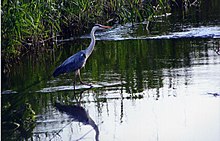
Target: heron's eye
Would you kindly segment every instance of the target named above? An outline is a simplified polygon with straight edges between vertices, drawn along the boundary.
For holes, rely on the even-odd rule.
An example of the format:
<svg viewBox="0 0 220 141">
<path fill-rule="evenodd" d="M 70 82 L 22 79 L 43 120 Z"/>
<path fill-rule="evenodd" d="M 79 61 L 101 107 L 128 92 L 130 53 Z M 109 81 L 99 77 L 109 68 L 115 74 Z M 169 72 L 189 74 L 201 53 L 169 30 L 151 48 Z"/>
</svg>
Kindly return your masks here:
<svg viewBox="0 0 220 141">
<path fill-rule="evenodd" d="M 81 56 L 85 58 L 86 58 L 86 54 L 82 53 Z"/>
</svg>

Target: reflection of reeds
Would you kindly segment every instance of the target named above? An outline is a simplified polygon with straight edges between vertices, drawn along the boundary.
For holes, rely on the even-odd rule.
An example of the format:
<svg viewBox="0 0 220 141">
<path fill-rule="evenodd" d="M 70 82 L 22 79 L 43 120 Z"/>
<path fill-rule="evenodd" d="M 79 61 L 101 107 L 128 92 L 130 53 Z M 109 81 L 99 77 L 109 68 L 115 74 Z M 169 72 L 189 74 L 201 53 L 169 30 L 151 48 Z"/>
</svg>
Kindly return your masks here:
<svg viewBox="0 0 220 141">
<path fill-rule="evenodd" d="M 157 9 L 164 9 L 169 5 L 165 4 L 166 0 L 161 0 L 157 3 L 160 8 L 154 9 L 151 3 L 140 0 L 105 0 L 101 1 L 97 0 L 92 1 L 88 0 L 68 0 L 70 1 L 62 0 L 57 1 L 53 0 L 22 0 L 18 1 L 12 0 L 3 0 L 2 3 L 2 51 L 3 59 L 9 59 L 20 54 L 25 51 L 32 49 L 39 45 L 39 42 L 46 41 L 57 34 L 57 33 L 70 34 L 69 31 L 73 34 L 77 34 L 95 23 L 104 23 L 111 18 L 115 18 L 117 17 L 120 22 L 132 22 L 141 21 L 145 19 L 149 19 L 157 11 L 163 11 Z"/>
</svg>

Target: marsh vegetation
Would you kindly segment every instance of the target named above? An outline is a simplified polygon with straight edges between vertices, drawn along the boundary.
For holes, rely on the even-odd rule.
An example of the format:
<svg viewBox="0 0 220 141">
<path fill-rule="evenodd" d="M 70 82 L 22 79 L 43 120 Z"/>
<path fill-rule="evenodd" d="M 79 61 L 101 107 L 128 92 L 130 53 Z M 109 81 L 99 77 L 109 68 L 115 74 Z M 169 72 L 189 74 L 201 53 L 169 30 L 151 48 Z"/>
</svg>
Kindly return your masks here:
<svg viewBox="0 0 220 141">
<path fill-rule="evenodd" d="M 121 24 L 129 22 L 133 23 L 136 22 L 140 22 L 153 19 L 154 15 L 160 15 L 170 11 L 170 3 L 166 0 L 151 1 L 133 0 L 105 0 L 101 1 L 97 0 L 68 0 L 70 1 L 62 0 L 18 0 L 2 0 L 2 10 L 1 14 L 2 18 L 2 40 L 1 47 L 2 58 L 3 68 L 8 68 L 12 62 L 18 59 L 29 52 L 44 50 L 50 48 L 56 48 L 57 46 L 53 44 L 57 41 L 57 37 L 72 37 L 79 36 L 88 31 L 95 23 L 110 24 L 120 23 Z M 3 69 L 4 72 L 8 70 Z"/>
</svg>

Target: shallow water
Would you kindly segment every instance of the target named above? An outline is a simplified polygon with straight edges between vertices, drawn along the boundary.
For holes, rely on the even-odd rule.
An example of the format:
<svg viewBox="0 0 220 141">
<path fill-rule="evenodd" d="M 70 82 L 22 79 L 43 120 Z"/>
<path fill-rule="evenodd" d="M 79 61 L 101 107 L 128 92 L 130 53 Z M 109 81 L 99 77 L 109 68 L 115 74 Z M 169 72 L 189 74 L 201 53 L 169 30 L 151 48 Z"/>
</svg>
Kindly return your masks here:
<svg viewBox="0 0 220 141">
<path fill-rule="evenodd" d="M 86 67 L 82 69 L 81 74 L 84 81 L 93 84 L 93 89 L 86 86 L 77 84 L 75 93 L 73 85 L 73 74 L 62 75 L 56 78 L 51 77 L 54 69 L 69 56 L 78 51 L 85 48 L 90 42 L 86 35 L 77 41 L 71 41 L 63 44 L 63 48 L 55 52 L 50 50 L 44 54 L 28 56 L 22 60 L 21 64 L 14 67 L 8 75 L 2 77 L 2 128 L 2 140 L 63 140 L 81 140 L 120 141 L 124 140 L 179 141 L 208 141 L 220 141 L 220 95 L 220 56 L 217 51 L 220 45 L 219 34 L 219 25 L 204 25 L 195 27 L 183 26 L 172 28 L 168 28 L 166 32 L 156 29 L 148 32 L 145 23 L 141 23 L 133 26 L 129 24 L 116 26 L 111 30 L 100 32 L 96 34 L 98 40 L 94 52 L 87 62 Z M 15 127 L 15 123 L 19 123 L 19 128 Z"/>
</svg>

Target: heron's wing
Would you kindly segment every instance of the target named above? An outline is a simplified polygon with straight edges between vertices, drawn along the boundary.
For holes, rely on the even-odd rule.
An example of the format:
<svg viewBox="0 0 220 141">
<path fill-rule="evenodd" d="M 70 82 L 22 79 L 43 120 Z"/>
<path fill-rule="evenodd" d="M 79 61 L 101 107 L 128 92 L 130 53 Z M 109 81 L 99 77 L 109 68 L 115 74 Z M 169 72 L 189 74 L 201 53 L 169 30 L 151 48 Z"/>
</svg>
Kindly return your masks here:
<svg viewBox="0 0 220 141">
<path fill-rule="evenodd" d="M 64 62 L 60 65 L 66 69 L 66 72 L 75 71 L 83 67 L 84 63 L 85 63 L 86 59 L 85 53 L 82 51 L 79 52 L 73 55 L 64 61 Z"/>
<path fill-rule="evenodd" d="M 86 56 L 84 52 L 85 51 L 81 51 L 73 55 L 68 58 L 58 67 L 56 69 L 53 74 L 54 77 L 58 76 L 59 74 L 73 72 L 71 71 L 75 71 L 83 67 L 86 61 Z"/>
</svg>

